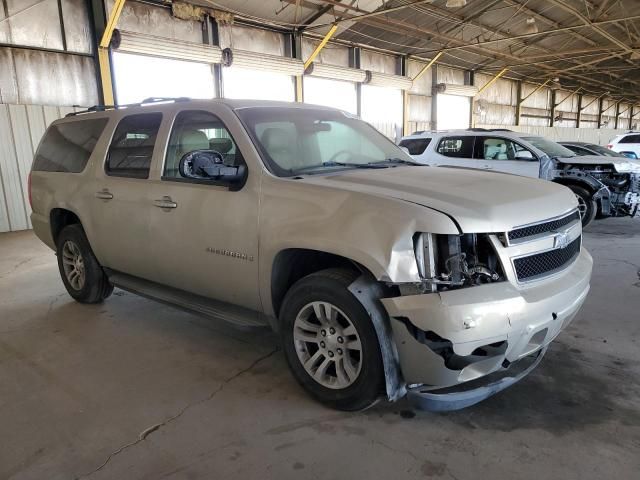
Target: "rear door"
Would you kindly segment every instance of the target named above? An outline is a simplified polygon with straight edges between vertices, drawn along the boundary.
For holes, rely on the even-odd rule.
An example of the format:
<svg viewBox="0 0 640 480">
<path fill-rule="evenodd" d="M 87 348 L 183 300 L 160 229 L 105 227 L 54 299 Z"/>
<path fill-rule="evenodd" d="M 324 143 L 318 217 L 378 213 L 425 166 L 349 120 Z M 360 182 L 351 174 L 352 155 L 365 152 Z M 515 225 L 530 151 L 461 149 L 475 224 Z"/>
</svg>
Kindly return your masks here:
<svg viewBox="0 0 640 480">
<path fill-rule="evenodd" d="M 535 154 L 520 144 L 510 139 L 496 136 L 477 136 L 474 152 L 474 156 L 481 169 L 492 170 L 524 176 L 538 178 L 539 174 L 539 160 Z"/>
<path fill-rule="evenodd" d="M 159 111 L 147 113 L 126 115 L 121 118 L 111 139 L 104 163 L 97 168 L 93 195 L 89 197 L 92 226 L 92 247 L 101 264 L 107 267 L 133 275 L 145 278 L 151 278 L 153 270 L 153 263 L 149 246 L 151 242 L 149 226 L 151 184 L 149 178 L 149 174 L 158 134 L 163 117 Z"/>
<path fill-rule="evenodd" d="M 433 160 L 428 163 L 441 166 L 458 166 L 472 168 L 481 168 L 473 157 L 473 153 L 475 137 L 471 135 L 467 136 L 453 136 L 444 136 L 439 139 L 438 143 L 435 147 L 435 153 Z"/>
</svg>

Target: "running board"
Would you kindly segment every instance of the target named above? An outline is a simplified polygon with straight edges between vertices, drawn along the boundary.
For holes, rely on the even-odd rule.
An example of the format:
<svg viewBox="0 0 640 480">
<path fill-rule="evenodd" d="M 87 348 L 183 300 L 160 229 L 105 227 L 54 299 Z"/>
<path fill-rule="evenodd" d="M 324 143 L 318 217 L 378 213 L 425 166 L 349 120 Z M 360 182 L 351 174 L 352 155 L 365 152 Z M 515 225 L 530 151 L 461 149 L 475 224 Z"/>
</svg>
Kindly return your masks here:
<svg viewBox="0 0 640 480">
<path fill-rule="evenodd" d="M 105 270 L 110 282 L 120 289 L 193 313 L 229 323 L 237 327 L 248 328 L 269 328 L 269 323 L 260 312 L 224 302 L 214 300 L 171 287 L 166 286 L 137 277 L 107 269 Z"/>
</svg>

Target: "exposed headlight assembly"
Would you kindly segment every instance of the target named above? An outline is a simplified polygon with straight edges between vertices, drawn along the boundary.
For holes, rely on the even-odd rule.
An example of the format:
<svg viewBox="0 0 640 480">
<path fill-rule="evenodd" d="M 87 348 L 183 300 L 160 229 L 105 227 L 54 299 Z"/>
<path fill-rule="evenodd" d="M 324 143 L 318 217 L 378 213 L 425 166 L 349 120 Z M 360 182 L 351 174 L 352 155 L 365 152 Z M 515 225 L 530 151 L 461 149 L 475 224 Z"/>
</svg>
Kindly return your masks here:
<svg viewBox="0 0 640 480">
<path fill-rule="evenodd" d="M 467 287 L 504 280 L 504 274 L 498 258 L 487 234 L 439 235 L 428 233 L 416 233 L 414 237 L 414 248 L 418 270 L 426 291 L 434 292 L 444 290 Z"/>
</svg>

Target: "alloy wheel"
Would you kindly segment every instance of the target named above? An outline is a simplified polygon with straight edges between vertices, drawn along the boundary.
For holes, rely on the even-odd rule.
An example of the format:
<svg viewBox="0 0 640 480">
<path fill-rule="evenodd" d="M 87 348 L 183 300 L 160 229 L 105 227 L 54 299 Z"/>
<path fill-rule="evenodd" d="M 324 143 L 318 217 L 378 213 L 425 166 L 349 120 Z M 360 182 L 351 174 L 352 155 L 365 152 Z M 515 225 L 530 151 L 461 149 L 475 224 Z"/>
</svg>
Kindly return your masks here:
<svg viewBox="0 0 640 480">
<path fill-rule="evenodd" d="M 68 240 L 64 244 L 62 251 L 62 259 L 65 275 L 72 288 L 76 290 L 80 290 L 84 287 L 85 281 L 85 273 L 84 260 L 78 245 L 72 241 Z"/>
<path fill-rule="evenodd" d="M 298 358 L 306 371 L 316 382 L 325 387 L 333 389 L 344 389 L 353 384 L 359 376 L 362 365 L 362 346 L 357 330 L 347 315 L 334 305 L 328 302 L 315 301 L 308 304 L 300 310 L 294 322 L 293 337 Z"/>
</svg>

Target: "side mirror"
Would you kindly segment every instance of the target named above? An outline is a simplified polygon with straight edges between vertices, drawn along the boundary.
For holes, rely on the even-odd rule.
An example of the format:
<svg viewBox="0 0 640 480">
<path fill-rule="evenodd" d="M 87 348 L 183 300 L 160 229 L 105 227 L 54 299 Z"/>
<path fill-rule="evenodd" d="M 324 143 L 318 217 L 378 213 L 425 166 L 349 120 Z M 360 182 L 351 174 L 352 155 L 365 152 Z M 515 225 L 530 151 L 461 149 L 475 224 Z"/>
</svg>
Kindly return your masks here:
<svg viewBox="0 0 640 480">
<path fill-rule="evenodd" d="M 228 183 L 235 183 L 240 181 L 244 178 L 246 171 L 245 166 L 227 166 L 223 164 L 224 159 L 220 153 L 213 150 L 195 150 L 184 155 L 181 159 L 179 165 L 179 171 L 181 176 L 185 178 L 204 181 L 220 181 Z"/>
<path fill-rule="evenodd" d="M 531 161 L 536 160 L 536 159 L 530 151 L 526 150 L 518 151 L 515 160 L 520 160 Z"/>
</svg>

